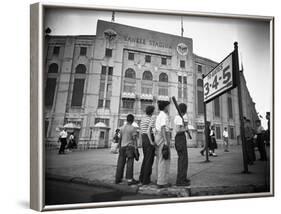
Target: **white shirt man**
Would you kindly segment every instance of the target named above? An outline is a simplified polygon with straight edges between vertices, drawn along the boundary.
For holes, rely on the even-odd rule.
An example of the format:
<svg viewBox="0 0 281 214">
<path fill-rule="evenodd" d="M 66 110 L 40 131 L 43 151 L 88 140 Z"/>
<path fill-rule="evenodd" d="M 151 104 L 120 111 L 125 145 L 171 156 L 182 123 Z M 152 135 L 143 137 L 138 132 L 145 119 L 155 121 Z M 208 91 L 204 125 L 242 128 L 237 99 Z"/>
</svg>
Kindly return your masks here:
<svg viewBox="0 0 281 214">
<path fill-rule="evenodd" d="M 64 130 L 63 129 L 60 133 L 60 138 L 67 138 L 67 132 Z"/>
</svg>

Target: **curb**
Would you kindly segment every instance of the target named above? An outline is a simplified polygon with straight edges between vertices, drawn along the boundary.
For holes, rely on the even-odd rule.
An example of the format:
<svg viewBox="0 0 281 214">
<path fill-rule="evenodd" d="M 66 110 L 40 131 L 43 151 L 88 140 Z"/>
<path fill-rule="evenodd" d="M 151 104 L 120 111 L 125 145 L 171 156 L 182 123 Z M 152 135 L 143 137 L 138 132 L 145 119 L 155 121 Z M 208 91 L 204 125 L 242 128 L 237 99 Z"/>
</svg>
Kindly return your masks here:
<svg viewBox="0 0 281 214">
<path fill-rule="evenodd" d="M 86 185 L 95 186 L 111 189 L 113 189 L 119 192 L 130 194 L 137 194 L 138 192 L 138 186 L 132 186 L 128 187 L 128 185 L 124 184 L 117 184 L 109 183 L 105 183 L 99 180 L 90 180 L 85 178 L 79 177 L 74 177 L 58 175 L 50 174 L 47 173 L 46 175 L 46 179 L 73 183 Z"/>
<path fill-rule="evenodd" d="M 125 184 L 120 184 L 106 183 L 99 180 L 90 180 L 85 178 L 79 177 L 74 177 L 58 175 L 50 174 L 46 173 L 46 179 L 79 184 L 94 186 L 103 187 L 103 188 L 112 189 L 119 192 L 129 194 L 136 194 L 138 193 L 146 195 L 162 196 L 175 197 L 185 197 L 202 196 L 221 195 L 249 193 L 256 193 L 269 192 L 269 187 L 266 185 L 248 185 L 226 186 L 216 186 L 212 187 L 204 186 L 200 186 L 178 187 L 174 186 L 167 188 L 163 189 L 159 189 L 155 186 L 136 186 L 138 185 L 129 186 Z"/>
</svg>

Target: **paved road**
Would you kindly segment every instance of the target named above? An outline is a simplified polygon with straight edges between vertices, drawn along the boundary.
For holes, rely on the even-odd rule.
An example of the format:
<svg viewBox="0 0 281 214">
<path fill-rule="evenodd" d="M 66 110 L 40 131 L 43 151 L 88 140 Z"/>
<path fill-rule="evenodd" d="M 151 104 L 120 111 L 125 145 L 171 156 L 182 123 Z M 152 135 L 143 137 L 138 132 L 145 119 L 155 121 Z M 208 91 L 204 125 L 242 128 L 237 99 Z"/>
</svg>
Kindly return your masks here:
<svg viewBox="0 0 281 214">
<path fill-rule="evenodd" d="M 262 185 L 269 184 L 269 162 L 256 161 L 254 165 L 248 167 L 252 174 L 241 174 L 243 167 L 242 151 L 240 146 L 232 146 L 229 153 L 224 153 L 222 149 L 217 150 L 218 157 L 211 157 L 211 163 L 204 163 L 204 158 L 199 154 L 200 148 L 189 148 L 189 163 L 188 176 L 191 180 L 191 187 L 208 187 L 225 186 L 248 185 Z M 109 149 L 97 149 L 95 150 L 77 151 L 63 155 L 57 155 L 57 151 L 47 151 L 46 162 L 46 169 L 47 173 L 66 176 L 86 178 L 92 180 L 97 180 L 113 184 L 118 154 L 110 154 Z M 175 184 L 177 165 L 177 155 L 174 149 L 172 149 L 172 160 L 170 170 L 170 183 Z M 141 154 L 140 161 L 135 162 L 134 173 L 135 178 L 138 179 L 142 158 Z M 152 180 L 156 181 L 155 171 L 153 169 Z M 259 157 L 258 152 L 256 152 L 258 159 Z"/>
</svg>

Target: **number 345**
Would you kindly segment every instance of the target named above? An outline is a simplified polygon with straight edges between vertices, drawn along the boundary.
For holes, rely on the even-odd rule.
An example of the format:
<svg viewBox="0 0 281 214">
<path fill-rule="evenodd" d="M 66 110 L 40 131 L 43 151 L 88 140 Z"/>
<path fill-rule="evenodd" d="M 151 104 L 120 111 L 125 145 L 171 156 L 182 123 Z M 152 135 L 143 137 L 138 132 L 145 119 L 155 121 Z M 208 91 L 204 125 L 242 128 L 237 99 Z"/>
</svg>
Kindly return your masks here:
<svg viewBox="0 0 281 214">
<path fill-rule="evenodd" d="M 212 84 L 206 83 L 205 82 L 204 89 L 204 93 L 205 91 L 204 95 L 207 96 L 209 94 L 210 90 L 209 86 L 210 87 L 211 87 L 216 90 L 218 87 L 219 83 L 217 79 L 217 74 L 214 78 L 214 79 Z M 222 79 L 223 77 L 223 82 L 221 83 L 226 84 L 230 81 L 231 77 L 231 74 L 229 70 L 230 66 L 229 65 L 223 69 L 223 74 Z"/>
</svg>

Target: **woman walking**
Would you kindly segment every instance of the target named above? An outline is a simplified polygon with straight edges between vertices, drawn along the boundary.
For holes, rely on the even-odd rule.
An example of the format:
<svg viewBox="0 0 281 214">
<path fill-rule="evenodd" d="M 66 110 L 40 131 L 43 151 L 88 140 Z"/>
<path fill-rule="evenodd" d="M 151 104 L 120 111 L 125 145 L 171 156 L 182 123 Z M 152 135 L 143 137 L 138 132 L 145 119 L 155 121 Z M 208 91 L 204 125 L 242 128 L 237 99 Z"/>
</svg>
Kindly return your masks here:
<svg viewBox="0 0 281 214">
<path fill-rule="evenodd" d="M 139 180 L 141 184 L 146 185 L 150 183 L 151 181 L 151 176 L 155 153 L 155 147 L 154 136 L 152 131 L 155 126 L 155 119 L 153 116 L 154 108 L 155 110 L 154 106 L 150 105 L 151 106 L 147 106 L 145 111 L 146 115 L 142 118 L 140 125 L 140 131 L 142 143 L 143 153 L 144 156 L 143 161 L 141 166 L 141 170 L 139 178 Z"/>
</svg>

